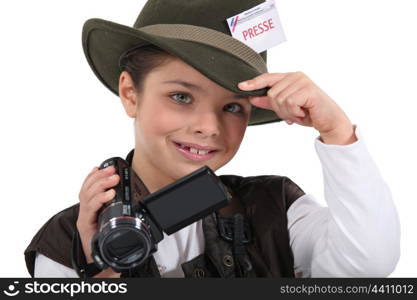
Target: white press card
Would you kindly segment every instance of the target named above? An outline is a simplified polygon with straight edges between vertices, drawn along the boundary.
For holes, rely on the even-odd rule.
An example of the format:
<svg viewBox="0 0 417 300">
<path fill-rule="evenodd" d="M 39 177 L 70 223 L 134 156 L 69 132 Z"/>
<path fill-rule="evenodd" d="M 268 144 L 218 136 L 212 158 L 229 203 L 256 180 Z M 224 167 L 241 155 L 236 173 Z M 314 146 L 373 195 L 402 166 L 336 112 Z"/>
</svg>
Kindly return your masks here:
<svg viewBox="0 0 417 300">
<path fill-rule="evenodd" d="M 259 53 L 271 48 L 285 41 L 286 41 L 285 35 L 280 21 L 274 0 L 267 0 L 267 1 L 239 14 L 227 19 L 230 31 L 233 37 L 239 40 Z"/>
</svg>

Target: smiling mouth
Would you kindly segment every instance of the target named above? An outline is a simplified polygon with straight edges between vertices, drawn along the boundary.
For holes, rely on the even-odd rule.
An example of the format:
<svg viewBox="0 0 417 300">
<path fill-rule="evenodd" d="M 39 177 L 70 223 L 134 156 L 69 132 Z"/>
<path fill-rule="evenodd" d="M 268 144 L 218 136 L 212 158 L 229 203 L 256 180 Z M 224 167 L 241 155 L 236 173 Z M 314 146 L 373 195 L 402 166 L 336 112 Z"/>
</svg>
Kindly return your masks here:
<svg viewBox="0 0 417 300">
<path fill-rule="evenodd" d="M 205 155 L 211 153 L 217 152 L 219 150 L 204 150 L 195 148 L 188 146 L 175 142 L 174 142 L 177 146 L 191 153 L 201 155 Z"/>
</svg>

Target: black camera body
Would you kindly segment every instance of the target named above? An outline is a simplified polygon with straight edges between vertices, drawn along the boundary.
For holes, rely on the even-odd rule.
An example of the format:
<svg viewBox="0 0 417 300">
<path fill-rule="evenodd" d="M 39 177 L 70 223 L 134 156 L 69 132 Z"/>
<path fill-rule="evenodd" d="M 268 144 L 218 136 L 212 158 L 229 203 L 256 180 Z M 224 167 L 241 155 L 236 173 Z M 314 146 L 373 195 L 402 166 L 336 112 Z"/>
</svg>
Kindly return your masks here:
<svg viewBox="0 0 417 300">
<path fill-rule="evenodd" d="M 127 162 L 118 156 L 106 160 L 100 165 L 100 169 L 113 165 L 121 180 L 115 188 L 116 192 L 114 199 L 106 203 L 99 212 L 98 221 L 98 230 L 92 240 L 92 256 L 97 267 L 102 270 L 109 267 L 118 272 L 136 267 L 143 263 L 151 255 L 157 251 L 157 245 L 163 238 L 163 232 L 169 235 L 185 227 L 219 209 L 231 203 L 231 196 L 227 189 L 209 167 L 205 166 L 164 187 L 159 190 L 144 197 L 142 201 L 136 203 L 132 198 L 131 169 Z"/>
</svg>

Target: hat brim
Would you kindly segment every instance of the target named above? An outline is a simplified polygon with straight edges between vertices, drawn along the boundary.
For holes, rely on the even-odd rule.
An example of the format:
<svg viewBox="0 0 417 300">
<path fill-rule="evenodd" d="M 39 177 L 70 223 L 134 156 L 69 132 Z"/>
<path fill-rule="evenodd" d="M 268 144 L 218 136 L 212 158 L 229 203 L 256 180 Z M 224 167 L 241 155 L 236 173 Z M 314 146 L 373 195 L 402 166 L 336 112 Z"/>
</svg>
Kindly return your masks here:
<svg viewBox="0 0 417 300">
<path fill-rule="evenodd" d="M 97 77 L 109 90 L 118 96 L 118 84 L 121 71 L 118 63 L 121 55 L 127 50 L 136 47 L 152 44 L 183 60 L 207 77 L 221 86 L 238 94 L 249 96 L 262 96 L 267 94 L 267 88 L 251 91 L 243 91 L 238 88 L 237 84 L 242 81 L 254 78 L 261 73 L 241 59 L 220 49 L 203 44 L 190 41 L 164 37 L 147 33 L 139 29 L 100 19 L 90 19 L 84 24 L 82 36 L 82 43 L 85 55 L 90 66 Z M 249 125 L 256 125 L 280 121 L 282 120 L 272 111 L 252 106 L 252 112 Z"/>
</svg>

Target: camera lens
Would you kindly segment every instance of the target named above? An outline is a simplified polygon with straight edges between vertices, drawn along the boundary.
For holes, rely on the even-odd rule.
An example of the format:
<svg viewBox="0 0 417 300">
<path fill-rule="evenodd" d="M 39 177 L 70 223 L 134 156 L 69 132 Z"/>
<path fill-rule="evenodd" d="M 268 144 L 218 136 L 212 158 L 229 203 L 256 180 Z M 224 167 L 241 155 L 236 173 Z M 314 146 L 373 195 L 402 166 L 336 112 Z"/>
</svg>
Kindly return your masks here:
<svg viewBox="0 0 417 300">
<path fill-rule="evenodd" d="M 148 257 L 152 244 L 148 228 L 139 218 L 129 217 L 125 217 L 114 218 L 104 227 L 100 237 L 99 238 L 99 243 L 103 260 L 110 266 L 116 269 L 129 269 L 135 267 L 143 262 Z"/>
</svg>

